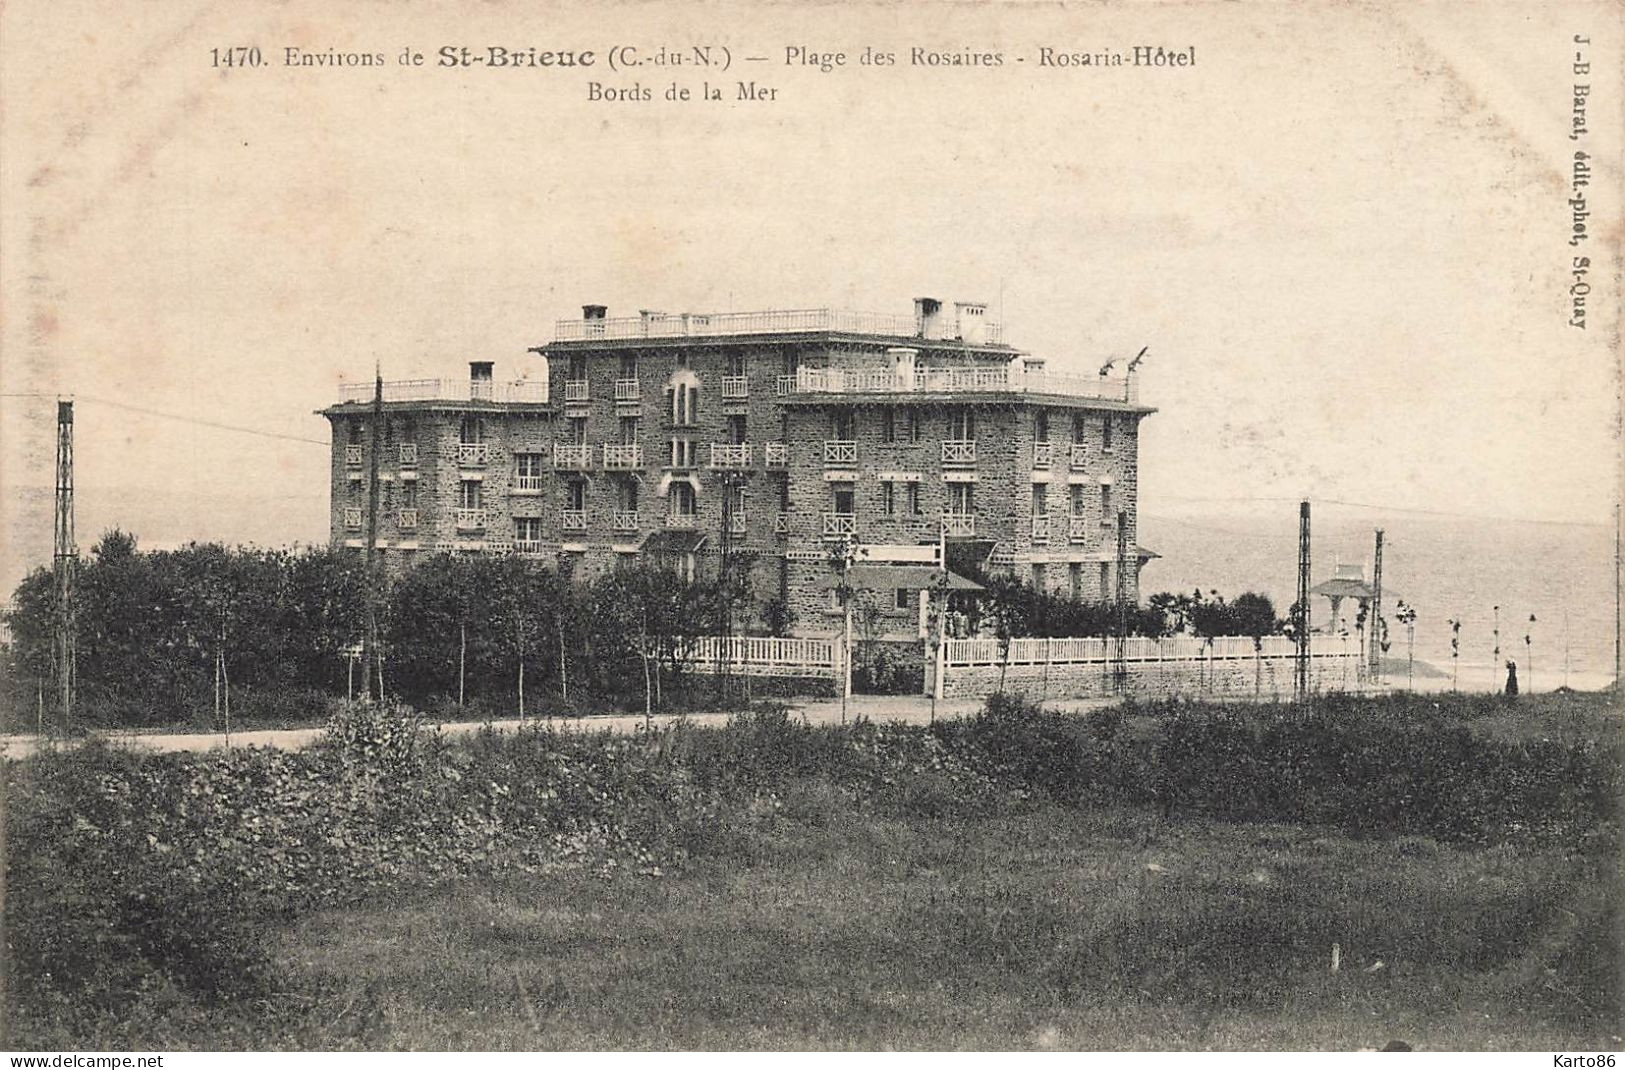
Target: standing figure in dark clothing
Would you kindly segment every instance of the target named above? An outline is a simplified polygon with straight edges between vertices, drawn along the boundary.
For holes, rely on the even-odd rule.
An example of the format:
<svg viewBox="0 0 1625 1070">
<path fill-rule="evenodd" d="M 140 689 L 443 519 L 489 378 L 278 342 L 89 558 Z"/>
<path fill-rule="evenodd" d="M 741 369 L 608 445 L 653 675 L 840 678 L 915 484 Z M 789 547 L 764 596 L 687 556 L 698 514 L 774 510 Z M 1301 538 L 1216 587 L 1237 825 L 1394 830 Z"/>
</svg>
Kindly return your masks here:
<svg viewBox="0 0 1625 1070">
<path fill-rule="evenodd" d="M 1516 697 L 1519 692 L 1516 663 L 1511 660 L 1506 661 L 1507 675 L 1504 693 L 1509 697 Z"/>
</svg>

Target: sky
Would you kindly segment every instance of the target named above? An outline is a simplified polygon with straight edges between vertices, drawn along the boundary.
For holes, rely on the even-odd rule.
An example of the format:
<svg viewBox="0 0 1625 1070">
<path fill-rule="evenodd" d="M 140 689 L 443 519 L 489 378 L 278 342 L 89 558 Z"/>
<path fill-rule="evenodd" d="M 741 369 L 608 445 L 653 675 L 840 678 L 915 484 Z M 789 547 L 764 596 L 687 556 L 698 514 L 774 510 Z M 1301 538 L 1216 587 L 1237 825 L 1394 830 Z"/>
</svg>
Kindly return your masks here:
<svg viewBox="0 0 1625 1070">
<path fill-rule="evenodd" d="M 837 306 L 907 314 L 915 296 L 988 301 L 1013 343 L 1075 373 L 1145 348 L 1141 511 L 1246 508 L 1301 496 L 1510 519 L 1608 524 L 1618 490 L 1620 72 L 1590 74 L 1589 133 L 1570 141 L 1575 33 L 1598 58 L 1620 54 L 1620 26 L 1608 3 L 1440 5 L 746 4 L 104 4 L 23 0 L 0 13 L 0 281 L 0 472 L 5 580 L 50 556 L 54 397 L 75 396 L 80 544 L 118 523 L 154 546 L 201 538 L 272 544 L 322 541 L 327 528 L 327 423 L 312 412 L 335 400 L 340 379 L 462 374 L 471 359 L 517 374 L 559 319 L 597 302 L 617 313 Z M 434 50 L 445 44 L 595 50 L 600 66 L 584 69 L 437 69 Z M 1194 50 L 1194 67 L 1044 68 L 1038 49 L 1126 51 L 1139 43 Z M 607 49 L 727 46 L 731 70 L 606 69 Z M 1570 160 L 1582 146 L 1596 164 L 1591 237 L 1570 247 Z M 386 66 L 319 70 L 281 66 L 285 47 L 382 53 Z M 1001 67 L 913 67 L 910 48 L 1001 52 Z M 1571 255 L 1591 257 L 1587 330 L 1570 328 Z M 847 66 L 828 72 L 784 62 L 788 47 L 847 52 Z M 257 43 L 265 67 L 215 69 L 210 48 Z M 665 102 L 672 81 L 721 86 L 729 100 Z M 589 101 L 590 83 L 651 89 L 651 102 Z M 777 89 L 773 102 L 731 100 L 742 78 Z M 891 69 L 857 64 L 865 45 L 899 54 Z M 396 65 L 403 47 L 426 53 L 425 68 Z"/>
</svg>

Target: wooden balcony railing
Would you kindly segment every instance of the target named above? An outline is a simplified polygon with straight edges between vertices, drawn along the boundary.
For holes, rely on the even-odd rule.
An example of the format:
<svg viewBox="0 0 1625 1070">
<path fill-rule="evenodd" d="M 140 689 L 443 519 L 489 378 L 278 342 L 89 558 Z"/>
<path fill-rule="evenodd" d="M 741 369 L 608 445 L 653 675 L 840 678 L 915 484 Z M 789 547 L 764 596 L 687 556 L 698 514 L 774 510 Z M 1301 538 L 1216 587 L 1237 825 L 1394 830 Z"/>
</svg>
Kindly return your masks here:
<svg viewBox="0 0 1625 1070">
<path fill-rule="evenodd" d="M 857 523 L 856 515 L 851 513 L 827 512 L 822 515 L 822 532 L 824 538 L 839 538 L 856 535 Z"/>
<path fill-rule="evenodd" d="M 681 530 L 697 530 L 699 526 L 699 516 L 694 513 L 668 513 L 665 520 L 667 528 Z"/>
<path fill-rule="evenodd" d="M 974 536 L 976 532 L 976 516 L 972 514 L 947 513 L 942 516 L 942 531 L 945 536 L 958 537 Z"/>
<path fill-rule="evenodd" d="M 1068 518 L 1068 537 L 1070 542 L 1087 542 L 1091 536 L 1091 527 L 1086 516 L 1078 514 L 1071 514 Z"/>
<path fill-rule="evenodd" d="M 578 380 L 569 380 L 565 382 L 565 402 L 586 402 L 590 400 L 590 381 L 583 379 Z"/>
<path fill-rule="evenodd" d="M 406 468 L 415 468 L 418 464 L 418 445 L 414 443 L 399 443 L 398 448 L 399 467 Z"/>
<path fill-rule="evenodd" d="M 1035 543 L 1048 543 L 1051 524 L 1050 516 L 1045 513 L 1032 515 L 1031 522 L 1031 540 Z"/>
<path fill-rule="evenodd" d="M 413 507 L 399 509 L 398 518 L 398 527 L 403 530 L 414 530 L 418 527 L 419 513 L 418 509 Z"/>
<path fill-rule="evenodd" d="M 747 443 L 710 443 L 709 467 L 713 469 L 739 469 L 748 468 L 751 462 L 752 446 Z"/>
<path fill-rule="evenodd" d="M 461 442 L 458 446 L 458 462 L 461 467 L 476 467 L 485 466 L 489 460 L 490 449 L 488 443 L 481 442 L 477 443 Z"/>
<path fill-rule="evenodd" d="M 614 389 L 616 402 L 636 402 L 641 400 L 641 387 L 640 380 L 636 378 L 622 378 L 615 381 Z"/>
<path fill-rule="evenodd" d="M 838 440 L 833 439 L 824 441 L 824 457 L 826 466 L 848 466 L 857 464 L 857 444 L 855 440 Z"/>
<path fill-rule="evenodd" d="M 458 508 L 455 512 L 455 521 L 458 531 L 472 531 L 485 530 L 487 519 L 487 511 L 483 508 Z"/>
<path fill-rule="evenodd" d="M 735 400 L 748 398 L 749 391 L 748 386 L 748 378 L 744 376 L 724 376 L 721 381 L 722 397 L 726 400 Z"/>
<path fill-rule="evenodd" d="M 586 470 L 592 467 L 592 448 L 590 444 L 580 443 L 556 443 L 553 448 L 554 465 L 557 470 Z"/>
<path fill-rule="evenodd" d="M 788 467 L 789 457 L 789 451 L 788 444 L 784 442 L 769 442 L 764 445 L 764 465 L 770 469 L 784 469 Z"/>
<path fill-rule="evenodd" d="M 561 510 L 561 530 L 569 532 L 580 532 L 587 530 L 587 514 L 585 510 L 571 509 Z"/>
<path fill-rule="evenodd" d="M 348 529 L 361 529 L 363 522 L 363 510 L 358 507 L 344 507 L 343 512 L 343 518 L 344 526 Z"/>
<path fill-rule="evenodd" d="M 513 485 L 513 492 L 517 494 L 537 494 L 542 492 L 546 487 L 547 476 L 536 474 L 522 474 L 515 477 Z"/>
<path fill-rule="evenodd" d="M 1045 441 L 1034 442 L 1033 453 L 1033 463 L 1032 467 L 1036 470 L 1049 469 L 1052 465 L 1054 449 L 1053 443 Z"/>
<path fill-rule="evenodd" d="M 544 380 L 520 380 L 504 383 L 447 378 L 422 378 L 405 380 L 387 381 L 383 384 L 382 399 L 386 402 L 437 401 L 483 401 L 540 404 L 549 401 L 548 383 Z M 375 383 L 371 380 L 340 384 L 340 403 L 369 403 L 374 399 Z"/>
<path fill-rule="evenodd" d="M 606 469 L 625 470 L 641 468 L 643 464 L 643 457 L 641 446 L 635 443 L 604 443 L 602 448 L 603 454 L 603 465 Z"/>
<path fill-rule="evenodd" d="M 975 467 L 977 459 L 975 439 L 961 439 L 959 440 L 944 440 L 941 444 L 942 463 L 944 467 Z"/>
<path fill-rule="evenodd" d="M 1070 445 L 1069 465 L 1072 470 L 1082 470 L 1088 468 L 1088 447 L 1081 443 L 1074 443 Z"/>
<path fill-rule="evenodd" d="M 789 516 L 781 514 L 775 517 L 774 522 L 774 533 L 777 535 L 788 535 L 790 529 Z"/>
<path fill-rule="evenodd" d="M 640 528 L 638 511 L 616 510 L 611 513 L 611 527 L 614 532 L 635 532 Z"/>
<path fill-rule="evenodd" d="M 363 465 L 365 458 L 365 447 L 360 444 L 345 444 L 344 449 L 344 460 L 347 467 L 358 468 Z"/>
</svg>

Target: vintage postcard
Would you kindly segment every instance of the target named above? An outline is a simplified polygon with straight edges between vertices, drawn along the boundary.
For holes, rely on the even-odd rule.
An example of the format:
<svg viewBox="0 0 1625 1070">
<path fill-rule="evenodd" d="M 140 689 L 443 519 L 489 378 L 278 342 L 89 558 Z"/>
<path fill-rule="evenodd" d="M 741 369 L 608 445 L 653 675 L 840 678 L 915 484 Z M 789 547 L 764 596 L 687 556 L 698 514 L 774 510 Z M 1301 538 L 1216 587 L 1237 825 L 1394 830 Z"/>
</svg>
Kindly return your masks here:
<svg viewBox="0 0 1625 1070">
<path fill-rule="evenodd" d="M 1568 1066 L 1610 1066 L 1621 1043 L 1620 360 L 1625 27 L 1610 0 L 1217 4 L 1186 2 L 238 2 L 14 0 L 0 8 L 0 545 L 4 787 L 4 1046 L 22 1052 L 276 1050 L 1541 1050 Z"/>
</svg>

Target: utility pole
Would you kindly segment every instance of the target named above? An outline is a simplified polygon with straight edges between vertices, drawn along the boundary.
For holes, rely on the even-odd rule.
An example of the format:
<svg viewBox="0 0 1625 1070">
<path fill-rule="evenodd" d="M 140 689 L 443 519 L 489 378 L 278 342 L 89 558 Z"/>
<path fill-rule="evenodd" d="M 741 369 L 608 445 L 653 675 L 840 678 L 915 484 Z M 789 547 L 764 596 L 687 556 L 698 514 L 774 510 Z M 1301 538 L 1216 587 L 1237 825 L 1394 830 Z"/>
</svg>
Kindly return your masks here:
<svg viewBox="0 0 1625 1070">
<path fill-rule="evenodd" d="M 363 695 L 371 698 L 374 678 L 374 667 L 378 654 L 377 600 L 375 567 L 379 497 L 379 453 L 382 436 L 383 409 L 381 367 L 375 364 L 375 391 L 369 425 L 369 457 L 368 509 L 364 555 L 365 626 L 362 671 Z"/>
<path fill-rule="evenodd" d="M 1114 655 L 1114 676 L 1115 688 L 1119 693 L 1126 688 L 1128 675 L 1126 651 L 1128 608 L 1126 579 L 1127 567 L 1127 540 L 1126 511 L 1120 510 L 1117 515 L 1116 566 L 1116 629 Z"/>
<path fill-rule="evenodd" d="M 1371 604 L 1368 666 L 1371 679 L 1375 683 L 1381 683 L 1382 637 L 1382 574 L 1384 533 L 1383 529 L 1376 529 L 1373 565 L 1373 591 Z"/>
<path fill-rule="evenodd" d="M 55 670 L 61 731 L 65 737 L 71 729 L 76 679 L 75 593 L 74 585 L 77 562 L 74 522 L 73 402 L 59 400 L 57 412 L 57 470 L 55 494 L 55 540 L 53 560 L 57 599 L 55 630 Z"/>
<path fill-rule="evenodd" d="M 1307 702 L 1310 690 L 1310 652 L 1309 627 L 1310 607 L 1309 603 L 1311 538 L 1310 504 L 1307 499 L 1300 502 L 1300 520 L 1297 589 L 1297 614 L 1294 684 L 1295 698 L 1300 702 Z"/>
<path fill-rule="evenodd" d="M 723 473 L 722 484 L 723 492 L 719 541 L 720 560 L 718 582 L 718 595 L 720 599 L 717 622 L 717 659 L 716 663 L 718 694 L 719 701 L 726 703 L 730 673 L 729 642 L 732 630 L 732 588 L 733 519 L 735 514 L 735 497 L 738 493 L 736 473 L 728 471 Z"/>
</svg>

